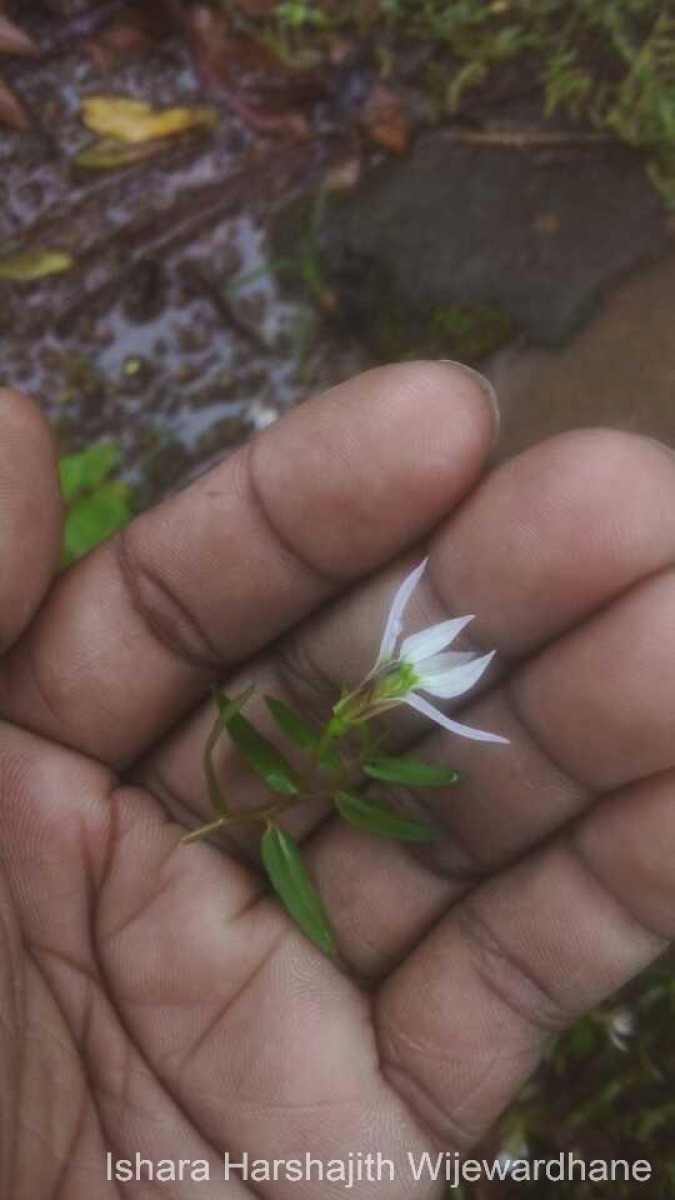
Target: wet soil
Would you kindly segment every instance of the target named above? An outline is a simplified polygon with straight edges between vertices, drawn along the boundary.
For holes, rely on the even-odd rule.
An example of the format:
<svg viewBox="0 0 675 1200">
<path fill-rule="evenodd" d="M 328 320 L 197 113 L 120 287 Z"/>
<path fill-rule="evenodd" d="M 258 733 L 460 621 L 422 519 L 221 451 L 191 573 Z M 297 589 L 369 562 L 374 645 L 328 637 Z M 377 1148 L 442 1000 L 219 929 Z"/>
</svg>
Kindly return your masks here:
<svg viewBox="0 0 675 1200">
<path fill-rule="evenodd" d="M 79 116 L 85 95 L 114 92 L 158 105 L 206 102 L 191 59 L 181 42 L 169 40 L 141 59 L 103 70 L 88 54 L 83 43 L 116 6 L 102 3 L 86 14 L 65 20 L 40 8 L 22 22 L 45 50 L 40 61 L 13 61 L 2 69 L 36 119 L 31 134 L 0 133 L 0 245 L 4 250 L 57 248 L 74 254 L 76 270 L 37 283 L 0 283 L 0 341 L 3 381 L 37 396 L 55 425 L 65 449 L 74 450 L 100 438 L 115 437 L 123 446 L 125 474 L 139 485 L 139 503 L 144 504 L 208 466 L 218 456 L 308 394 L 358 370 L 365 357 L 349 339 L 335 340 L 303 296 L 283 296 L 265 253 L 265 224 L 278 201 L 320 173 L 327 153 L 322 146 L 262 143 L 224 108 L 214 135 L 169 145 L 159 158 L 122 171 L 86 175 L 73 171 L 72 158 L 92 138 Z"/>
<path fill-rule="evenodd" d="M 654 437 L 675 448 L 675 339 L 673 335 L 673 309 L 675 302 L 675 254 L 671 254 L 623 281 L 571 342 L 556 349 L 535 348 L 520 341 L 499 352 L 485 367 L 500 395 L 503 420 L 500 457 L 508 457 L 547 436 L 575 427 L 609 426 Z"/>
</svg>

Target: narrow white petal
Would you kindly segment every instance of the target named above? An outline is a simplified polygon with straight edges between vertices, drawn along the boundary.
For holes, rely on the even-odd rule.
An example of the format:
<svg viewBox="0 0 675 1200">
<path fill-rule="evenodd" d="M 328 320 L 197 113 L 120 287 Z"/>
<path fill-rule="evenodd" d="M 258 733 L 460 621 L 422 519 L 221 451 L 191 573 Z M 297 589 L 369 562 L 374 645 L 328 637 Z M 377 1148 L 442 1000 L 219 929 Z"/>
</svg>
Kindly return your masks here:
<svg viewBox="0 0 675 1200">
<path fill-rule="evenodd" d="M 475 660 L 477 656 L 476 651 L 448 651 L 437 654 L 426 660 L 420 665 L 422 673 L 425 677 L 442 673 Z"/>
<path fill-rule="evenodd" d="M 417 688 L 439 698 L 448 699 L 460 696 L 472 688 L 484 674 L 497 652 L 493 651 L 487 655 L 474 657 L 468 662 L 460 666 L 455 666 L 444 672 L 426 671 L 426 663 L 418 668 L 418 679 Z"/>
<path fill-rule="evenodd" d="M 377 666 L 393 657 L 397 640 L 401 632 L 404 613 L 411 596 L 426 568 L 429 558 L 425 558 L 406 578 L 400 586 L 394 598 L 387 620 L 376 664 Z"/>
<path fill-rule="evenodd" d="M 437 708 L 413 693 L 406 697 L 404 702 L 424 716 L 451 732 L 465 737 L 471 740 L 502 744 L 508 744 L 510 740 L 499 735 L 475 729 L 450 719 Z"/>
<path fill-rule="evenodd" d="M 452 642 L 474 617 L 470 615 L 441 622 L 406 638 L 402 643 L 400 655 L 402 659 L 414 665 L 434 655 L 448 647 Z"/>
</svg>

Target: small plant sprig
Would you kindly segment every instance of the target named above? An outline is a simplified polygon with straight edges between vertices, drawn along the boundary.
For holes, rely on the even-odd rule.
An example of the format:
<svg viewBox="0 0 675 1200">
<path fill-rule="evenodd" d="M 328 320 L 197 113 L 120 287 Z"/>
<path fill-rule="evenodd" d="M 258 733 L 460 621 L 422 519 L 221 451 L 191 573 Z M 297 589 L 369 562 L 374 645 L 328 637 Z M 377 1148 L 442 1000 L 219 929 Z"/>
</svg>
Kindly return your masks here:
<svg viewBox="0 0 675 1200">
<path fill-rule="evenodd" d="M 204 774 L 214 817 L 210 823 L 185 835 L 184 841 L 191 844 L 240 825 L 262 825 L 261 858 L 270 883 L 298 926 L 327 956 L 338 957 L 336 941 L 323 902 L 302 859 L 300 847 L 279 822 L 286 813 L 301 803 L 329 801 L 338 815 L 363 833 L 411 842 L 435 841 L 438 831 L 428 822 L 410 819 L 355 790 L 364 779 L 421 788 L 455 787 L 460 776 L 450 768 L 382 753 L 382 739 L 372 723 L 384 713 L 404 703 L 448 731 L 477 741 L 507 744 L 507 738 L 457 723 L 423 697 L 420 692 L 446 700 L 464 695 L 483 675 L 495 655 L 447 650 L 473 617 L 467 616 L 445 621 L 401 639 L 405 609 L 428 564 L 426 559 L 401 583 L 391 606 L 376 662 L 361 683 L 354 689 L 344 691 L 322 729 L 311 728 L 287 703 L 268 695 L 263 698 L 280 732 L 304 754 L 304 764 L 297 768 L 242 712 L 254 693 L 254 685 L 232 700 L 220 689 L 215 695 L 219 713 L 204 747 Z M 241 812 L 231 811 L 218 778 L 214 752 L 226 732 L 249 767 L 269 788 L 269 802 L 257 809 Z"/>
</svg>

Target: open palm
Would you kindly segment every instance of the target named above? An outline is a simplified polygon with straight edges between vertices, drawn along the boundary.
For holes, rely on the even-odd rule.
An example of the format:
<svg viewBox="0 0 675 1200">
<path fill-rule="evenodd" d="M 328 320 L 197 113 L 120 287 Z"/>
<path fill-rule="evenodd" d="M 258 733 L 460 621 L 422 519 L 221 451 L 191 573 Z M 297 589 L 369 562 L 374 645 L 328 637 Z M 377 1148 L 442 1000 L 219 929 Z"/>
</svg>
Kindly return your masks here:
<svg viewBox="0 0 675 1200">
<path fill-rule="evenodd" d="M 157 1184 L 106 1180 L 111 1159 L 208 1160 L 212 1182 L 163 1183 L 164 1197 L 326 1197 L 345 1193 L 341 1183 L 223 1180 L 222 1157 L 338 1159 L 378 1151 L 397 1165 L 395 1182 L 360 1184 L 356 1195 L 440 1196 L 441 1184 L 413 1181 L 407 1155 L 468 1148 L 487 1129 L 533 1067 L 550 1035 L 612 991 L 660 952 L 675 929 L 675 702 L 675 459 L 665 447 L 629 435 L 596 431 L 561 436 L 484 475 L 495 418 L 475 376 L 450 364 L 411 364 L 374 371 L 299 409 L 53 583 L 59 540 L 59 505 L 51 445 L 41 419 L 27 401 L 5 392 L 0 401 L 0 645 L 0 931 L 0 1195 L 22 1200 L 156 1196 Z M 253 681 L 312 716 L 325 714 L 344 683 L 356 682 L 372 661 L 393 589 L 424 547 L 431 556 L 411 617 L 422 624 L 473 611 L 476 646 L 498 647 L 502 673 L 462 710 L 471 724 L 508 735 L 511 746 L 481 746 L 399 717 L 391 722 L 391 743 L 458 766 L 465 780 L 454 792 L 421 797 L 447 834 L 430 858 L 361 834 L 312 807 L 290 817 L 331 913 L 348 970 L 340 971 L 302 937 L 267 892 L 257 869 L 255 840 L 183 846 L 181 835 L 209 818 L 200 765 L 214 681 L 235 689 Z M 220 770 L 231 804 L 259 806 L 258 782 L 224 746 Z"/>
</svg>

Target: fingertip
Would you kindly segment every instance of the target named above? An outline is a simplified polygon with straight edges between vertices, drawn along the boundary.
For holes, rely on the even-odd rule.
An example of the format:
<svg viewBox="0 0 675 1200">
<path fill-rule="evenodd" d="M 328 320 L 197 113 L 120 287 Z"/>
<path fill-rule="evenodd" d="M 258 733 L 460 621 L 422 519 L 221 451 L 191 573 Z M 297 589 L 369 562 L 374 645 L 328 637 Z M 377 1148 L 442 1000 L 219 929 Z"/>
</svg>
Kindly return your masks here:
<svg viewBox="0 0 675 1200">
<path fill-rule="evenodd" d="M 47 421 L 37 405 L 21 393 L 11 388 L 0 388 L 0 502 L 4 516 L 0 528 L 0 651 L 15 641 L 40 603 L 57 566 L 61 539 L 61 506 L 55 441 Z"/>
<path fill-rule="evenodd" d="M 461 362 L 454 360 L 439 360 L 440 364 L 452 371 L 455 376 L 457 390 L 466 389 L 470 402 L 475 403 L 479 400 L 487 408 L 491 423 L 491 445 L 495 445 L 499 439 L 501 428 L 501 410 L 497 393 L 495 387 L 489 379 L 477 370 Z"/>
<path fill-rule="evenodd" d="M 372 382 L 400 404 L 402 418 L 411 412 L 428 423 L 429 429 L 443 435 L 445 427 L 456 437 L 461 422 L 461 432 L 475 440 L 478 451 L 483 454 L 491 447 L 498 436 L 501 418 L 497 394 L 491 382 L 476 370 L 459 361 L 451 360 L 414 360 L 374 368 L 360 378 Z"/>
<path fill-rule="evenodd" d="M 372 569 L 423 535 L 455 507 L 475 485 L 487 461 L 495 434 L 495 408 L 488 388 L 473 371 L 455 363 L 420 361 L 380 366 L 336 386 L 293 411 L 257 438 L 253 457 L 268 505 L 288 540 L 300 541 L 303 555 L 331 573 L 351 577 Z"/>
</svg>

